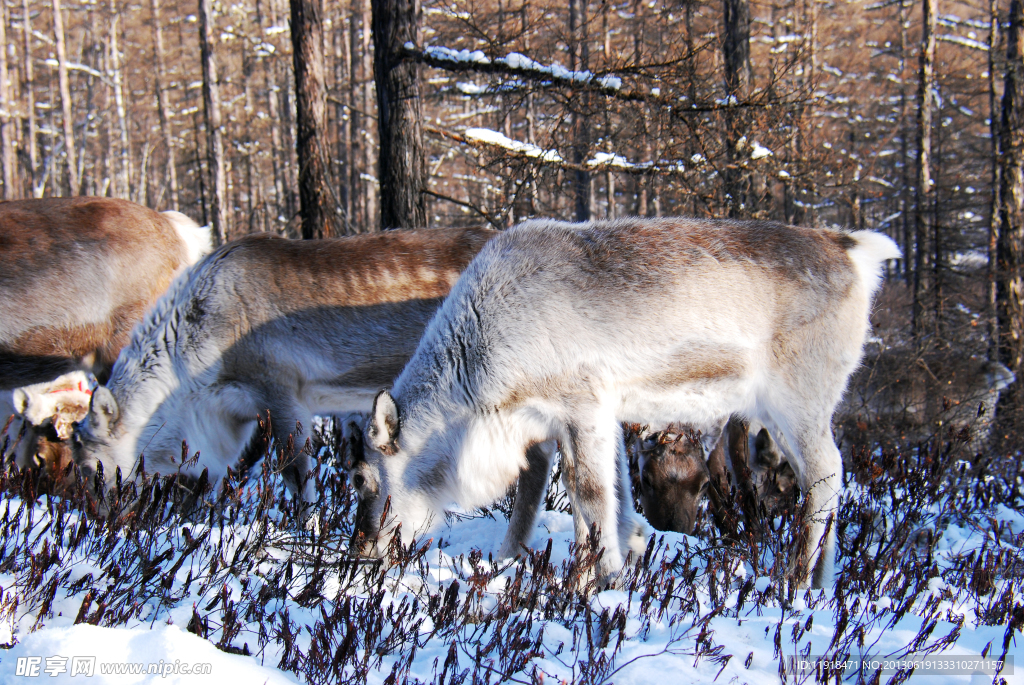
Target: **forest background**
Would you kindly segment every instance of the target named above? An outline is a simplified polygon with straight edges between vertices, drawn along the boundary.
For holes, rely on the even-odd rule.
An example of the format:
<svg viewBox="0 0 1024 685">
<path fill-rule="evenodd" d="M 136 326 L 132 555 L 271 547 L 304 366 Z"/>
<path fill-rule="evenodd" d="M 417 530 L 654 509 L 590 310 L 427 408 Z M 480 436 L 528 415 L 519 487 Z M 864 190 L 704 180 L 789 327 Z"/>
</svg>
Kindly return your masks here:
<svg viewBox="0 0 1024 685">
<path fill-rule="evenodd" d="M 177 209 L 214 228 L 219 242 L 258 230 L 309 238 L 405 227 L 487 224 L 502 229 L 531 216 L 577 219 L 675 215 L 772 219 L 806 225 L 864 228 L 885 232 L 900 244 L 906 258 L 892 264 L 879 318 L 894 345 L 987 356 L 1020 373 L 1024 348 L 1024 159 L 1022 23 L 1021 0 L 796 0 L 703 2 L 455 0 L 420 5 L 419 0 L 146 0 L 2 0 L 0 9 L 0 161 L 3 198 L 103 195 L 125 198 L 160 210 Z M 1001 401 L 1003 443 L 1020 423 L 1024 383 L 1016 383 Z"/>
</svg>

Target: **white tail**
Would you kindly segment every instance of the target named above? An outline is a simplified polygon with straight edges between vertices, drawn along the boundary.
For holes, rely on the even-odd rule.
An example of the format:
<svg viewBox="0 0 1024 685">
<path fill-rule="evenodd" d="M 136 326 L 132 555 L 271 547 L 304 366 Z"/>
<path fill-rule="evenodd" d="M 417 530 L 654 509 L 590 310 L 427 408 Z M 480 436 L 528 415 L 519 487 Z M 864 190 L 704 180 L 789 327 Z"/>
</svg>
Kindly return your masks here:
<svg viewBox="0 0 1024 685">
<path fill-rule="evenodd" d="M 193 265 L 212 250 L 213 246 L 211 231 L 209 227 L 202 227 L 186 215 L 176 211 L 166 211 L 161 213 L 170 220 L 180 238 L 187 248 L 187 265 Z"/>
<path fill-rule="evenodd" d="M 902 252 L 896 243 L 886 235 L 870 231 L 856 231 L 847 234 L 858 243 L 848 251 L 848 255 L 854 262 L 861 280 L 868 288 L 872 294 L 877 291 L 883 274 L 882 269 L 885 261 L 902 258 Z"/>
</svg>

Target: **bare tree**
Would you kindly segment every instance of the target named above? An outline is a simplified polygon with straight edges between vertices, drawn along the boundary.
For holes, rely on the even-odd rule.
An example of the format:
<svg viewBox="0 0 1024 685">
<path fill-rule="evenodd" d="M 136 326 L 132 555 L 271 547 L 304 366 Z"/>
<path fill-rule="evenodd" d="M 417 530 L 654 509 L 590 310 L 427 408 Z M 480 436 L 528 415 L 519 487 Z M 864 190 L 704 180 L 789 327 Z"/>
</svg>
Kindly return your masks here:
<svg viewBox="0 0 1024 685">
<path fill-rule="evenodd" d="M 999 289 L 999 324 L 1002 362 L 1020 376 L 1024 359 L 1024 1 L 1011 0 L 1006 40 L 1007 48 L 1001 123 L 1001 225 L 999 235 L 998 263 L 1000 276 Z M 1018 408 L 1022 394 L 1019 388 L 1013 392 Z"/>
<path fill-rule="evenodd" d="M 999 351 L 998 302 L 998 276 L 997 267 L 1000 225 L 1001 221 L 1001 163 L 1000 118 L 997 87 L 997 53 L 1000 29 L 999 0 L 989 0 L 988 68 L 989 66 L 988 92 L 989 126 L 992 158 L 991 162 L 992 184 L 987 250 L 988 266 L 986 274 L 986 317 L 988 321 L 988 331 L 989 345 L 988 356 L 990 360 L 998 360 Z"/>
<path fill-rule="evenodd" d="M 110 0 L 109 7 L 110 16 L 109 31 L 109 70 L 112 77 L 111 89 L 113 94 L 118 126 L 117 151 L 118 162 L 115 178 L 115 195 L 125 199 L 139 199 L 132 197 L 132 161 L 130 138 L 128 127 L 128 107 L 125 96 L 124 74 L 119 36 L 125 17 L 118 9 L 118 0 Z"/>
<path fill-rule="evenodd" d="M 8 200 L 16 198 L 15 182 L 16 158 L 14 147 L 11 93 L 11 88 L 8 69 L 6 28 L 8 19 L 6 7 L 6 3 L 0 3 L 0 174 L 3 184 L 3 198 Z"/>
<path fill-rule="evenodd" d="M 330 160 L 326 119 L 326 97 L 324 81 L 324 62 L 323 13 L 321 0 L 290 0 L 293 59 L 296 88 L 297 135 L 296 142 L 299 170 L 299 191 L 302 222 L 302 238 L 307 239 L 329 237 L 337 232 L 333 227 L 337 218 L 330 183 Z"/>
<path fill-rule="evenodd" d="M 70 195 L 77 195 L 80 191 L 74 138 L 72 105 L 66 55 L 65 36 L 60 0 L 52 0 L 55 41 L 58 69 L 59 86 L 61 101 L 65 152 L 70 190 Z"/>
<path fill-rule="evenodd" d="M 154 53 L 156 68 L 154 83 L 156 95 L 161 132 L 166 150 L 167 158 L 167 182 L 170 193 L 171 203 L 171 209 L 179 210 L 179 197 L 175 148 L 170 123 L 170 113 L 164 86 L 166 79 L 165 52 L 161 22 L 159 0 L 151 0 L 151 4 L 154 38 Z"/>
<path fill-rule="evenodd" d="M 423 227 L 427 225 L 425 196 L 426 184 L 426 167 L 422 136 L 422 114 L 417 63 L 402 57 L 405 44 L 419 45 L 419 23 L 421 11 L 419 0 L 372 0 L 372 27 L 374 43 L 374 61 L 378 111 L 381 229 Z"/>
<path fill-rule="evenodd" d="M 750 10 L 748 0 L 723 0 L 723 40 L 722 45 L 725 76 L 726 106 L 725 118 L 726 126 L 726 152 L 725 167 L 722 173 L 729 216 L 739 216 L 745 204 L 746 175 L 737 165 L 739 131 L 742 127 L 739 112 L 734 108 L 746 94 L 751 77 L 750 54 Z"/>
<path fill-rule="evenodd" d="M 573 172 L 575 203 L 575 219 L 580 222 L 589 221 L 591 217 L 591 176 L 584 164 L 588 156 L 590 143 L 589 110 L 589 102 L 588 93 L 582 92 L 576 100 L 576 107 L 572 114 L 572 134 L 573 162 L 579 167 Z M 587 9 L 587 0 L 569 0 L 570 70 L 588 70 L 589 57 Z"/>
<path fill-rule="evenodd" d="M 928 209 L 932 196 L 931 166 L 933 105 L 935 82 L 934 64 L 935 60 L 937 13 L 937 0 L 922 0 L 922 30 L 917 107 L 917 147 L 915 195 L 915 240 L 912 325 L 915 335 L 921 332 L 923 309 L 922 301 L 924 286 L 922 280 L 928 234 Z"/>
<path fill-rule="evenodd" d="M 34 92 L 34 74 L 31 44 L 32 33 L 29 0 L 22 0 L 22 7 L 23 13 L 22 28 L 24 48 L 23 63 L 23 73 L 25 96 L 25 101 L 24 105 L 27 119 L 28 157 L 27 161 L 29 181 L 33 197 L 36 192 L 36 176 L 39 165 L 39 160 Z"/>
<path fill-rule="evenodd" d="M 207 143 L 208 164 L 213 178 L 212 217 L 213 230 L 216 244 L 221 244 L 226 240 L 227 226 L 227 215 L 226 164 L 224 150 L 219 85 L 212 45 L 212 36 L 213 21 L 211 0 L 198 0 L 199 31 L 203 77 L 203 90 Z"/>
</svg>

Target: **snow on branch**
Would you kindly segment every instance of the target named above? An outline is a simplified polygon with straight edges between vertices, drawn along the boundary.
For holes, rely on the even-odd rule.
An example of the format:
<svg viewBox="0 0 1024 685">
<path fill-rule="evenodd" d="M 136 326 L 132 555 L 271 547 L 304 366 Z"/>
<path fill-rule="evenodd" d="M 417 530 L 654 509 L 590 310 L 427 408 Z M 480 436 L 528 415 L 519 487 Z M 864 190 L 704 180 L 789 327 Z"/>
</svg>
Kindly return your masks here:
<svg viewBox="0 0 1024 685">
<path fill-rule="evenodd" d="M 937 40 L 957 44 L 974 49 L 984 51 L 988 51 L 989 47 L 986 43 L 976 40 L 959 36 L 947 34 L 937 36 Z"/>
<path fill-rule="evenodd" d="M 572 163 L 564 159 L 556 149 L 545 149 L 533 144 L 514 140 L 497 131 L 481 128 L 469 128 L 461 134 L 426 124 L 423 130 L 438 136 L 476 147 L 499 148 L 503 153 L 511 157 L 569 170 L 590 171 L 618 171 L 634 174 L 683 174 L 688 170 L 682 161 L 667 160 L 637 163 L 613 152 L 596 152 L 592 158 L 582 163 Z M 750 160 L 756 161 L 772 155 L 770 150 L 755 142 L 751 146 Z M 695 155 L 690 159 L 694 171 L 706 167 L 707 161 L 702 155 Z"/>
<path fill-rule="evenodd" d="M 588 85 L 602 91 L 613 92 L 621 91 L 622 79 L 613 75 L 596 75 L 588 70 L 570 70 L 558 64 L 545 65 L 514 51 L 505 57 L 492 60 L 481 51 L 455 50 L 440 46 L 428 46 L 421 51 L 411 42 L 404 45 L 405 55 L 429 65 L 449 70 L 467 70 L 514 75 L 519 77 L 568 85 Z"/>
<path fill-rule="evenodd" d="M 596 153 L 593 159 L 581 164 L 575 164 L 565 160 L 557 150 L 542 148 L 533 144 L 514 140 L 497 131 L 480 128 L 470 128 L 460 134 L 428 125 L 423 130 L 438 136 L 476 147 L 497 148 L 510 157 L 565 169 L 586 171 L 609 170 L 618 170 L 631 173 L 672 172 L 681 173 L 686 170 L 680 162 L 669 165 L 656 165 L 652 163 L 632 163 L 622 156 L 609 153 Z"/>
<path fill-rule="evenodd" d="M 496 74 L 515 78 L 522 82 L 530 81 L 544 85 L 555 85 L 594 90 L 604 95 L 623 101 L 642 102 L 669 108 L 676 114 L 700 113 L 743 108 L 766 108 L 796 104 L 753 100 L 739 102 L 735 97 L 707 104 L 685 102 L 669 94 L 662 94 L 659 88 L 653 88 L 648 91 L 624 88 L 621 77 L 611 74 L 596 74 L 588 70 L 570 70 L 558 64 L 545 65 L 519 53 L 511 53 L 504 57 L 492 59 L 480 50 L 457 50 L 441 46 L 431 46 L 421 49 L 409 41 L 403 46 L 402 57 L 436 68 L 452 72 L 467 72 Z M 457 87 L 464 95 L 475 95 L 500 91 L 496 89 L 476 87 L 468 83 L 469 88 Z"/>
<path fill-rule="evenodd" d="M 480 128 L 470 128 L 465 131 L 464 136 L 468 141 L 474 141 L 493 146 L 500 147 L 526 157 L 538 159 L 545 162 L 558 163 L 564 161 L 558 152 L 554 150 L 545 150 L 535 145 L 514 140 L 497 131 Z"/>
</svg>

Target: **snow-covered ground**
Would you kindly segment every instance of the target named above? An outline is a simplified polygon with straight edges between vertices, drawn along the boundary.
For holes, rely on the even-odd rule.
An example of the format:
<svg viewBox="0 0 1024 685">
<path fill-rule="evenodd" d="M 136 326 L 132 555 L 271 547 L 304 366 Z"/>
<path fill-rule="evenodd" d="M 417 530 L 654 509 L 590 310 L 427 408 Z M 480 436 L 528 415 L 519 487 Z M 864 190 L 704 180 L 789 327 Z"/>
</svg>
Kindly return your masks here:
<svg viewBox="0 0 1024 685">
<path fill-rule="evenodd" d="M 797 593 L 791 603 L 780 601 L 768 577 L 754 578 L 748 565 L 718 557 L 713 542 L 666 533 L 624 579 L 621 589 L 581 595 L 566 590 L 574 559 L 572 516 L 558 511 L 542 511 L 530 544 L 540 551 L 528 561 L 504 567 L 487 561 L 500 544 L 507 523 L 501 513 L 455 515 L 436 531 L 424 555 L 408 557 L 385 570 L 326 562 L 317 567 L 292 563 L 285 552 L 313 539 L 313 533 L 294 534 L 262 519 L 223 526 L 171 518 L 156 528 L 127 535 L 87 527 L 78 513 L 47 509 L 42 500 L 30 512 L 12 496 L 0 521 L 5 561 L 0 569 L 0 642 L 14 645 L 0 652 L 0 682 L 190 683 L 199 682 L 330 682 L 339 677 L 382 683 L 393 673 L 421 682 L 462 682 L 474 669 L 496 681 L 500 672 L 527 681 L 646 683 L 753 683 L 780 682 L 812 682 L 810 674 L 793 674 L 790 658 L 836 653 L 832 642 L 846 637 L 852 657 L 889 658 L 905 656 L 915 639 L 921 657 L 1000 657 L 1006 625 L 977 625 L 976 606 L 934 576 L 904 615 L 896 617 L 900 601 L 847 595 L 836 598 L 830 590 Z M 936 547 L 937 560 L 993 545 L 991 526 L 949 523 Z M 925 683 L 991 683 L 991 674 L 951 672 L 916 673 L 910 680 Z M 159 589 L 133 596 L 105 614 L 86 595 L 88 588 L 114 606 L 119 593 L 138 591 L 127 577 L 145 577 L 142 581 Z M 991 513 L 1002 523 L 1002 538 L 1013 541 L 1024 529 L 1024 517 L 1002 506 Z M 48 608 L 37 605 L 48 582 L 58 587 Z M 1009 683 L 1024 682 L 1024 676 L 1008 668 L 1000 675 Z M 1024 647 L 1013 640 L 1007 654 L 1020 660 Z M 217 641 L 252 655 L 232 654 L 215 648 Z M 318 588 L 315 596 L 301 593 L 307 582 Z M 12 554 L 18 544 L 35 555 Z M 922 640 L 923 622 L 935 623 Z"/>
</svg>

